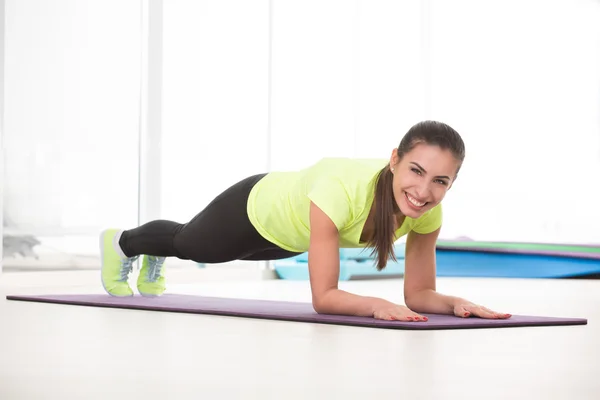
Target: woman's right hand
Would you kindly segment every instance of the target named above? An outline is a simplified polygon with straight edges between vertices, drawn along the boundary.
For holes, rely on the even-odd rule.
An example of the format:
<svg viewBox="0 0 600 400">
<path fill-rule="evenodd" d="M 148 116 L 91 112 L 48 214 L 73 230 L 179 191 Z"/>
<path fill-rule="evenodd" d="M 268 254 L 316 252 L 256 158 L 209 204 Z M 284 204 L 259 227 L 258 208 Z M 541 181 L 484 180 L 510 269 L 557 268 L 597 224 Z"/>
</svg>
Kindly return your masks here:
<svg viewBox="0 0 600 400">
<path fill-rule="evenodd" d="M 375 319 L 389 320 L 394 320 L 410 322 L 425 322 L 429 319 L 424 316 L 418 314 L 409 309 L 408 307 L 394 304 L 385 304 L 387 305 L 378 306 L 375 310 L 373 314 Z"/>
</svg>

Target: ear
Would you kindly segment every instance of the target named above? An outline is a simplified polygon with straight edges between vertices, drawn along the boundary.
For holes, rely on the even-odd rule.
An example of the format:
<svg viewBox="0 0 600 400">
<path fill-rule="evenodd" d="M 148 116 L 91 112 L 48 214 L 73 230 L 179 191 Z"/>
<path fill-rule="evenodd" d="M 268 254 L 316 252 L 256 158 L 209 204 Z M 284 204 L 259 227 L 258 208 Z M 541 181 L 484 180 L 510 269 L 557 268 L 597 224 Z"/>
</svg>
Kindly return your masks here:
<svg viewBox="0 0 600 400">
<path fill-rule="evenodd" d="M 398 153 L 398 149 L 396 148 L 394 148 L 390 157 L 390 169 L 397 165 L 399 161 Z"/>
</svg>

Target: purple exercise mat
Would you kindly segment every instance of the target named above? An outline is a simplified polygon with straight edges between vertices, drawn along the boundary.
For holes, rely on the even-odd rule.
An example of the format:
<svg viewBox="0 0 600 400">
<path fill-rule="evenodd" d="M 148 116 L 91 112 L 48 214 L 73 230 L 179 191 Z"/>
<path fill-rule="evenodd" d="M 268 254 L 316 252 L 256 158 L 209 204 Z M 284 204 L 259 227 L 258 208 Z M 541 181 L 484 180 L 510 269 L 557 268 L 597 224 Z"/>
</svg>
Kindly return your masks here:
<svg viewBox="0 0 600 400">
<path fill-rule="evenodd" d="M 95 294 L 81 295 L 8 295 L 7 300 L 13 300 L 52 303 L 86 306 L 104 307 L 159 311 L 192 313 L 291 321 L 358 326 L 392 329 L 416 329 L 420 330 L 443 329 L 459 329 L 564 325 L 587 325 L 587 319 L 513 315 L 510 319 L 496 320 L 476 318 L 462 318 L 446 315 L 423 314 L 430 319 L 426 322 L 407 322 L 378 320 L 374 318 L 332 315 L 322 315 L 315 313 L 310 303 L 210 297 L 174 294 L 168 294 L 155 298 L 147 298 L 140 296 L 121 298 Z"/>
</svg>

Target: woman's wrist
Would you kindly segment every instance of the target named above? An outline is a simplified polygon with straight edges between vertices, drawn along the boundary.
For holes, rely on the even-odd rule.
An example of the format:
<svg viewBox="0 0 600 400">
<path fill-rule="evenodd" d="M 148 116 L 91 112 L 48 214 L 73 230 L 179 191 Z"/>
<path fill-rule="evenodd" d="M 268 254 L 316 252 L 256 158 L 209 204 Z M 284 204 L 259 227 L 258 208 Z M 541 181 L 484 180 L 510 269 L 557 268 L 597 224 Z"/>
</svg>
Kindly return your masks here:
<svg viewBox="0 0 600 400">
<path fill-rule="evenodd" d="M 412 311 L 424 313 L 447 314 L 452 314 L 456 304 L 460 303 L 462 299 L 452 296 L 445 295 L 429 289 L 427 290 L 420 291 L 406 298 L 406 304 Z"/>
</svg>

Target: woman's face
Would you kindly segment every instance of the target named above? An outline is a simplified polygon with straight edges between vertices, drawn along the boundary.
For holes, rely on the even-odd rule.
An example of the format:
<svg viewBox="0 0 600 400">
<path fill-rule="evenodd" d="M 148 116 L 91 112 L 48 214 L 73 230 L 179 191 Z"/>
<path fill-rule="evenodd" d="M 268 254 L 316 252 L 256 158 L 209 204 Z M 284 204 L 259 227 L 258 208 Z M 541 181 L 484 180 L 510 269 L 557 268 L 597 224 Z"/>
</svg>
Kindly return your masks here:
<svg viewBox="0 0 600 400">
<path fill-rule="evenodd" d="M 460 163 L 449 150 L 444 150 L 439 147 L 426 144 L 418 144 L 400 160 L 397 154 L 397 149 L 394 149 L 390 162 L 390 167 L 393 174 L 393 191 L 396 203 L 403 215 L 415 219 L 441 202 L 450 188 L 457 173 Z"/>
</svg>

